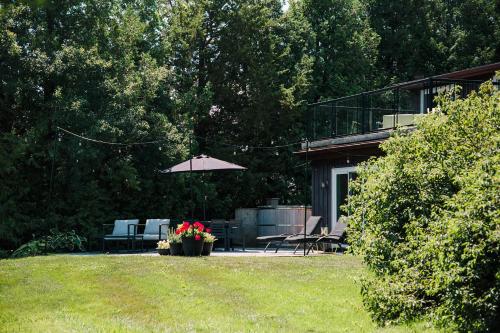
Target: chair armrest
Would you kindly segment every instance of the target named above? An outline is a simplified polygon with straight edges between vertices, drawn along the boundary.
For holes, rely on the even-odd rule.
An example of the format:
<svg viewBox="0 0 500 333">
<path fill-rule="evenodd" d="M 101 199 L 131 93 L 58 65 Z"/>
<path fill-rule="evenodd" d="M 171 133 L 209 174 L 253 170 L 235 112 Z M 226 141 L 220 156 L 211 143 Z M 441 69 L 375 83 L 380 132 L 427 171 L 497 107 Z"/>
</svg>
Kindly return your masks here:
<svg viewBox="0 0 500 333">
<path fill-rule="evenodd" d="M 133 230 L 132 236 L 133 235 L 135 239 L 135 237 L 137 234 L 137 229 L 138 225 L 134 224 L 128 224 L 127 227 L 127 235 L 130 239 L 131 233 L 131 226 Z"/>
<path fill-rule="evenodd" d="M 168 239 L 168 233 L 169 227 L 169 223 L 164 223 L 159 225 L 159 240 L 161 240 L 162 231 L 162 227 L 165 226 L 166 226 L 166 239 Z"/>
</svg>

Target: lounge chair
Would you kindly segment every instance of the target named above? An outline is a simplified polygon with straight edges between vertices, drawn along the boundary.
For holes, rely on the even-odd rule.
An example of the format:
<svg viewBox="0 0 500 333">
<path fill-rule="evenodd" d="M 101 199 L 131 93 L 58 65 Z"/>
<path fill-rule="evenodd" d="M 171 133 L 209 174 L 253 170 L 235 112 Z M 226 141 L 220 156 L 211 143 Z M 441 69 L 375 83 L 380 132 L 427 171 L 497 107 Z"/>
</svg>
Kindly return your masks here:
<svg viewBox="0 0 500 333">
<path fill-rule="evenodd" d="M 264 250 L 264 253 L 272 243 L 278 243 L 275 251 L 276 254 L 288 237 L 299 236 L 304 236 L 304 227 L 300 232 L 296 234 L 285 234 L 265 236 L 257 237 L 256 239 L 257 241 L 268 242 Z M 306 227 L 305 231 L 306 235 L 311 235 L 317 227 L 320 220 L 321 220 L 321 216 L 310 216 L 306 223 Z"/>
<path fill-rule="evenodd" d="M 138 239 L 142 240 L 142 237 L 138 237 L 137 232 L 137 228 L 139 221 L 138 219 L 133 219 L 129 220 L 115 220 L 114 224 L 103 224 L 103 231 L 106 226 L 114 226 L 113 230 L 111 234 L 104 234 L 103 239 L 103 246 L 102 250 L 105 251 L 105 243 L 108 241 L 127 241 L 127 249 L 129 249 L 130 244 L 131 240 L 134 248 L 135 246 L 135 241 Z"/>
<path fill-rule="evenodd" d="M 168 230 L 170 222 L 170 219 L 147 219 L 146 222 L 143 234 L 139 234 L 136 236 L 142 237 L 143 241 L 156 241 L 168 239 Z"/>
<path fill-rule="evenodd" d="M 340 244 L 344 238 L 347 225 L 347 221 L 339 219 L 334 228 L 328 235 L 305 235 L 307 236 L 301 235 L 293 236 L 286 238 L 284 242 L 293 243 L 297 243 L 294 254 L 300 244 L 304 244 L 304 246 L 309 246 L 307 254 L 312 250 L 314 246 L 323 243 L 336 244 Z"/>
<path fill-rule="evenodd" d="M 347 223 L 342 222 L 339 220 L 336 224 L 334 229 L 327 235 L 319 237 L 315 242 L 317 244 L 321 243 L 324 244 L 326 243 L 331 244 L 336 244 L 340 247 L 345 238 L 346 233 Z M 309 252 L 314 244 L 312 244 L 309 249 L 308 252 Z"/>
</svg>

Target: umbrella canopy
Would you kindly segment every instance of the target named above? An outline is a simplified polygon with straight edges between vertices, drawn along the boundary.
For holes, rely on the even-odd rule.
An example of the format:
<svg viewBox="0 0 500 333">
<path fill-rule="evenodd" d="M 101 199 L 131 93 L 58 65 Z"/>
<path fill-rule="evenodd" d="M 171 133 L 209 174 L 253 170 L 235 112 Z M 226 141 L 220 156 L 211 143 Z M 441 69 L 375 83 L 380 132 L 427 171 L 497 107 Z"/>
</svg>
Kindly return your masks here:
<svg viewBox="0 0 500 333">
<path fill-rule="evenodd" d="M 194 172 L 202 172 L 222 170 L 246 170 L 246 168 L 232 163 L 221 160 L 205 155 L 201 155 L 194 157 L 190 160 L 188 160 L 173 166 L 170 168 L 160 172 L 167 173 Z"/>
</svg>

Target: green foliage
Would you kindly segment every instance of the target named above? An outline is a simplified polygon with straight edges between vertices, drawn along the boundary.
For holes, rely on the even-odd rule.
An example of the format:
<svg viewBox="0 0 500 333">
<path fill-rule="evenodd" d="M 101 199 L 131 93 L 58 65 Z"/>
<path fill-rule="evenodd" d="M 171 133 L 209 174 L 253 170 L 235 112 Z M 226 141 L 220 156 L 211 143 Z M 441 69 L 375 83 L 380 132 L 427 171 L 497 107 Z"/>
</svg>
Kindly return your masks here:
<svg viewBox="0 0 500 333">
<path fill-rule="evenodd" d="M 12 253 L 12 258 L 19 258 L 24 257 L 41 255 L 46 253 L 46 245 L 45 241 L 41 240 L 33 240 L 21 246 L 16 250 Z"/>
<path fill-rule="evenodd" d="M 201 218 L 206 195 L 208 218 L 231 218 L 236 207 L 261 205 L 266 197 L 280 197 L 283 203 L 295 204 L 303 202 L 306 181 L 300 161 L 294 154 L 299 145 L 276 149 L 254 149 L 250 147 L 282 145 L 300 141 L 304 137 L 305 103 L 357 92 L 399 78 L 406 78 L 498 60 L 498 16 L 493 3 L 481 0 L 457 3 L 440 1 L 424 2 L 348 0 L 290 1 L 288 10 L 283 11 L 281 0 L 202 1 L 114 0 L 2 1 L 0 7 L 0 248 L 13 249 L 54 227 L 64 227 L 90 237 L 100 232 L 100 225 L 118 218 L 186 217 L 190 210 L 187 177 L 162 175 L 157 172 L 187 158 L 189 154 L 189 136 L 193 137 L 192 152 L 208 154 L 246 166 L 248 172 L 194 176 L 195 216 Z M 82 141 L 57 130 L 58 125 L 81 135 L 116 143 L 165 140 L 162 144 L 119 147 Z"/>
<path fill-rule="evenodd" d="M 369 14 L 370 23 L 373 29 L 380 37 L 377 67 L 386 74 L 378 78 L 379 83 L 399 82 L 421 77 L 434 75 L 499 61 L 500 57 L 500 32 L 498 28 L 500 21 L 498 2 L 488 0 L 456 1 L 435 0 L 431 1 L 407 0 L 366 0 Z"/>
<path fill-rule="evenodd" d="M 440 97 L 438 111 L 423 117 L 414 131 L 402 130 L 381 146 L 387 155 L 370 161 L 360 167 L 359 177 L 354 186 L 348 209 L 352 212 L 349 236 L 354 251 L 363 254 L 366 262 L 374 274 L 364 282 L 363 293 L 365 304 L 377 322 L 386 323 L 410 320 L 423 316 L 429 316 L 442 325 L 458 331 L 494 331 L 499 325 L 498 319 L 500 288 L 500 239 L 498 231 L 500 227 L 500 203 L 498 194 L 500 163 L 498 151 L 500 140 L 500 93 L 489 82 L 481 86 L 480 92 L 471 94 L 467 99 L 456 99 L 452 94 Z"/>
<path fill-rule="evenodd" d="M 55 252 L 62 252 L 85 251 L 84 245 L 87 241 L 86 237 L 78 236 L 74 230 L 66 232 L 59 232 L 53 229 L 51 230 L 49 235 L 41 238 L 32 240 L 25 244 L 24 244 L 12 253 L 12 258 L 17 258 L 31 256 L 35 256 Z"/>
<path fill-rule="evenodd" d="M 0 142 L 0 201 L 0 247 L 15 248 L 27 240 L 28 235 L 43 235 L 51 228 L 61 226 L 74 229 L 81 234 L 92 235 L 98 233 L 100 225 L 116 218 L 162 216 L 184 213 L 183 197 L 171 195 L 176 187 L 182 186 L 182 179 L 160 176 L 155 170 L 169 165 L 187 156 L 187 139 L 186 130 L 174 125 L 170 116 L 173 106 L 167 102 L 172 89 L 168 80 L 169 70 L 156 47 L 160 23 L 147 14 L 152 10 L 161 15 L 162 9 L 149 7 L 152 3 L 86 0 L 82 1 L 46 1 L 34 6 L 24 2 L 2 4 L 0 15 L 0 68 L 2 75 L 0 85 Z M 113 142 L 135 142 L 165 139 L 165 143 L 160 146 L 111 147 L 81 141 L 57 131 L 56 125 L 81 134 Z"/>
<path fill-rule="evenodd" d="M 341 0 L 306 0 L 296 3 L 301 13 L 305 18 L 310 28 L 311 44 L 306 52 L 311 54 L 314 60 L 310 100 L 314 101 L 353 94 L 373 87 L 376 72 L 374 67 L 377 55 L 377 49 L 380 37 L 374 32 L 369 23 L 367 9 L 363 1 Z"/>
<path fill-rule="evenodd" d="M 76 234 L 74 230 L 67 232 L 58 232 L 54 230 L 51 230 L 51 234 L 46 237 L 47 249 L 54 252 L 70 252 L 78 250 L 79 251 L 85 251 L 84 245 L 87 241 L 87 239 Z"/>
</svg>

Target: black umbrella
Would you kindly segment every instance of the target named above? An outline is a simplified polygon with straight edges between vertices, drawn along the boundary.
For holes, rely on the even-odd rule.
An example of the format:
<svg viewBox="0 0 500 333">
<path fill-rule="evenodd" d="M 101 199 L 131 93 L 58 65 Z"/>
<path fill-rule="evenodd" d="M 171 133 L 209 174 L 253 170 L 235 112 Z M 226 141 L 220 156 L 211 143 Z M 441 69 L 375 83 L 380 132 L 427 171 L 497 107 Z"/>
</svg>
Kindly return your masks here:
<svg viewBox="0 0 500 333">
<path fill-rule="evenodd" d="M 246 170 L 246 168 L 235 164 L 218 159 L 205 155 L 199 155 L 171 167 L 171 168 L 161 171 L 163 173 L 201 172 L 202 173 L 214 171 L 241 171 Z M 206 196 L 204 196 L 203 215 L 204 220 L 205 218 L 205 206 Z M 192 197 L 192 181 L 190 186 L 191 196 L 191 200 L 193 201 Z M 191 214 L 191 218 L 193 218 L 193 211 L 192 209 Z M 193 209 L 193 202 L 191 204 Z"/>
</svg>

